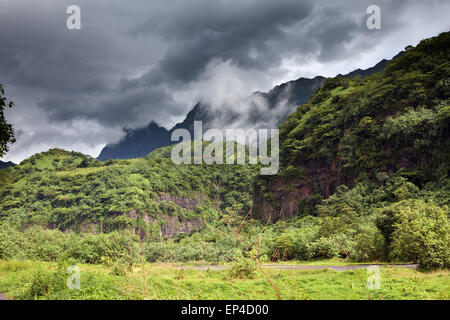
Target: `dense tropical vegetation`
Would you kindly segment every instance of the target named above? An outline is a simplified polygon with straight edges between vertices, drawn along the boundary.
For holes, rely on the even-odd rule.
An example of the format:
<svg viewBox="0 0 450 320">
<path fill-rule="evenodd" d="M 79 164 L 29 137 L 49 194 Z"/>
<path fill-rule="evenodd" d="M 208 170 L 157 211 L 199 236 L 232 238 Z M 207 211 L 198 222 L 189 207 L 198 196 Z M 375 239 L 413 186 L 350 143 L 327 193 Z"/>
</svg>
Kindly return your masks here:
<svg viewBox="0 0 450 320">
<path fill-rule="evenodd" d="M 132 265 L 143 257 L 150 262 L 168 262 L 202 261 L 217 262 L 242 261 L 249 257 L 260 260 L 306 260 L 337 257 L 355 261 L 390 261 L 417 262 L 425 269 L 446 268 L 450 266 L 449 208 L 450 181 L 448 176 L 450 163 L 449 119 L 450 112 L 450 32 L 424 41 L 389 63 L 385 70 L 366 78 L 334 78 L 327 81 L 306 104 L 300 106 L 280 127 L 280 135 L 283 169 L 278 177 L 259 177 L 257 165 L 174 165 L 170 158 L 171 147 L 156 150 L 144 158 L 101 162 L 79 153 L 55 149 L 28 158 L 19 165 L 0 170 L 0 259 L 25 259 L 55 261 L 62 257 L 83 263 Z"/>
</svg>

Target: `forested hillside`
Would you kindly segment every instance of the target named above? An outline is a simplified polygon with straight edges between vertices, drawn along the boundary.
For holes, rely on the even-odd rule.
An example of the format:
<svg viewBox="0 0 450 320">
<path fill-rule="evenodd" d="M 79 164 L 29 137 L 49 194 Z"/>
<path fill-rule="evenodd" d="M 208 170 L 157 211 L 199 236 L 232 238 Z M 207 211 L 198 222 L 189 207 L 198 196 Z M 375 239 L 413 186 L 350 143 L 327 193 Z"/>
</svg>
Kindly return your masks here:
<svg viewBox="0 0 450 320">
<path fill-rule="evenodd" d="M 450 182 L 449 178 L 450 158 L 450 33 L 444 33 L 437 37 L 423 41 L 415 48 L 409 47 L 406 52 L 389 63 L 384 71 L 364 79 L 338 77 L 327 81 L 306 104 L 300 106 L 280 127 L 280 135 L 283 170 L 277 177 L 262 177 L 258 179 L 255 197 L 255 210 L 258 216 L 274 220 L 317 215 L 322 222 L 321 236 L 328 234 L 344 256 L 351 256 L 354 244 L 345 249 L 349 242 L 365 238 L 361 243 L 373 245 L 366 249 L 366 254 L 377 252 L 376 245 L 380 239 L 386 258 L 419 261 L 433 265 L 448 265 L 450 254 L 448 218 L 450 199 Z M 299 249 L 295 243 L 299 236 L 294 233 L 287 236 L 285 245 L 294 252 Z M 378 238 L 378 231 L 382 234 L 383 238 Z"/>
<path fill-rule="evenodd" d="M 415 48 L 411 47 L 402 55 L 389 62 L 384 70 L 368 77 L 347 78 L 340 76 L 327 80 L 308 102 L 298 107 L 280 127 L 281 159 L 282 169 L 276 177 L 258 177 L 259 172 L 257 166 L 239 165 L 174 165 L 169 157 L 171 147 L 156 150 L 144 158 L 101 162 L 78 153 L 55 150 L 33 156 L 20 164 L 0 171 L 0 218 L 1 224 L 0 239 L 5 245 L 0 251 L 0 258 L 16 257 L 13 248 L 20 247 L 19 256 L 45 260 L 47 247 L 37 251 L 29 251 L 29 241 L 39 247 L 54 242 L 51 252 L 69 252 L 70 243 L 89 241 L 94 248 L 91 256 L 71 254 L 76 259 L 87 262 L 101 262 L 102 256 L 115 259 L 114 250 L 126 250 L 126 246 L 107 251 L 104 235 L 93 236 L 86 241 L 86 234 L 111 233 L 114 240 L 115 231 L 131 230 L 137 238 L 145 241 L 145 254 L 148 261 L 230 261 L 244 252 L 251 252 L 262 259 L 281 260 L 341 257 L 357 261 L 387 260 L 419 263 L 425 268 L 449 267 L 450 263 L 450 244 L 448 219 L 450 199 L 449 167 L 450 163 L 450 32 L 422 42 Z M 39 227 L 62 230 L 44 232 Z M 238 239 L 231 231 L 237 225 Z M 60 233 L 69 230 L 82 233 Z"/>
<path fill-rule="evenodd" d="M 409 48 L 406 53 L 390 62 L 384 71 L 365 78 L 330 78 L 323 87 L 319 89 L 309 102 L 299 107 L 280 127 L 283 172 L 280 176 L 262 181 L 259 195 L 265 205 L 263 214 L 271 214 L 287 217 L 317 212 L 315 205 L 333 194 L 340 185 L 351 187 L 374 183 L 379 187 L 393 180 L 406 182 L 419 190 L 448 190 L 448 175 L 450 163 L 449 121 L 450 111 L 450 33 L 444 33 L 438 37 L 422 41 L 416 48 Z M 450 199 L 446 196 L 438 201 L 446 205 Z"/>
<path fill-rule="evenodd" d="M 104 163 L 79 153 L 55 149 L 32 156 L 17 166 L 0 171 L 0 175 L 3 182 L 1 188 L 0 219 L 24 226 L 39 225 L 56 229 L 90 232 L 109 232 L 115 230 L 136 229 L 144 236 L 158 236 L 166 237 L 200 228 L 205 220 L 217 219 L 219 208 L 233 207 L 248 208 L 251 201 L 251 190 L 253 178 L 257 171 L 249 166 L 174 165 L 170 158 L 170 146 L 155 151 L 145 158 L 130 160 L 110 160 Z"/>
</svg>

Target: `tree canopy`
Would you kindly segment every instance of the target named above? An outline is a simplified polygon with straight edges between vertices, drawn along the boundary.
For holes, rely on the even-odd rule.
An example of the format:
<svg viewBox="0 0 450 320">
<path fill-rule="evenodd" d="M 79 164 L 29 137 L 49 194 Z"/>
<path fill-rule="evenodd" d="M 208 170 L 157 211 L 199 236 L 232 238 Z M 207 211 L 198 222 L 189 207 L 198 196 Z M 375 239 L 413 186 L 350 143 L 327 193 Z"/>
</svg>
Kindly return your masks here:
<svg viewBox="0 0 450 320">
<path fill-rule="evenodd" d="M 5 92 L 2 84 L 0 84 L 0 157 L 4 156 L 9 149 L 8 144 L 10 143 L 14 143 L 15 141 L 14 131 L 12 125 L 7 122 L 4 113 L 6 107 L 12 108 L 14 104 L 12 101 L 7 102 L 7 98 L 5 96 Z"/>
</svg>

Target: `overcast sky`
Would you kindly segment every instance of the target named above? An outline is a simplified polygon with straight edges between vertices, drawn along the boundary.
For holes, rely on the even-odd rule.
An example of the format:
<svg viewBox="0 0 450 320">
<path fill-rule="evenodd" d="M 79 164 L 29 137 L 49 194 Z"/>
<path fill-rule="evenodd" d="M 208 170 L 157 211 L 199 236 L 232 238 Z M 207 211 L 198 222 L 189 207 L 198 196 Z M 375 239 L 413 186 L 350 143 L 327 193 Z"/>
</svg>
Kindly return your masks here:
<svg viewBox="0 0 450 320">
<path fill-rule="evenodd" d="M 123 127 L 135 128 L 145 126 L 152 120 L 168 128 L 181 120 L 199 99 L 209 96 L 234 95 L 245 96 L 256 90 L 267 91 L 277 84 L 302 77 L 330 76 L 372 66 L 384 58 L 391 58 L 409 44 L 416 45 L 420 40 L 450 29 L 450 1 L 446 0 L 370 0 L 326 0 L 134 0 L 130 1 L 108 0 L 0 0 L 0 83 L 4 83 L 7 97 L 15 101 L 16 106 L 7 113 L 7 120 L 15 125 L 17 141 L 3 160 L 11 160 L 17 163 L 30 155 L 56 147 L 83 152 L 96 157 L 106 143 L 121 139 Z M 66 8 L 74 3 L 81 8 L 81 30 L 68 30 L 66 26 Z M 377 4 L 381 9 L 381 30 L 369 30 L 366 26 L 366 9 L 371 4 Z"/>
</svg>

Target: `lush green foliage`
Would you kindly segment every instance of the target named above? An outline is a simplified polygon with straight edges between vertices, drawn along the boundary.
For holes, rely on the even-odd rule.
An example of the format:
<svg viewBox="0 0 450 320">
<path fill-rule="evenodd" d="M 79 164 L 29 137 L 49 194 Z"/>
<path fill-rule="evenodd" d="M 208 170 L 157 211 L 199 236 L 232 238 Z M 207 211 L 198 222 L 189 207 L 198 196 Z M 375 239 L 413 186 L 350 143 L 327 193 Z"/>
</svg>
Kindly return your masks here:
<svg viewBox="0 0 450 320">
<path fill-rule="evenodd" d="M 390 62 L 385 71 L 364 79 L 358 78 L 339 78 L 330 79 L 317 92 L 309 102 L 299 107 L 280 128 L 280 133 L 285 159 L 288 163 L 304 163 L 323 160 L 330 163 L 337 160 L 342 170 L 343 177 L 357 177 L 362 171 L 374 177 L 378 172 L 395 171 L 404 167 L 416 181 L 422 183 L 438 178 L 438 174 L 448 170 L 448 152 L 450 148 L 448 140 L 448 115 L 450 92 L 450 33 L 445 33 L 437 38 L 423 41 L 416 48 L 409 50 L 402 56 Z"/>
<path fill-rule="evenodd" d="M 174 165 L 170 158 L 163 157 L 165 153 L 170 152 L 170 148 L 155 151 L 156 155 L 151 154 L 145 159 L 108 161 L 103 163 L 82 154 L 55 149 L 31 157 L 17 166 L 0 171 L 0 177 L 4 183 L 0 187 L 0 220 L 23 226 L 34 224 L 65 230 L 105 232 L 133 228 L 137 230 L 148 237 L 159 237 L 159 227 L 167 222 L 167 217 L 178 217 L 179 221 L 191 220 L 195 218 L 213 219 L 219 214 L 218 206 L 224 208 L 248 209 L 251 202 L 252 179 L 257 169 L 247 165 L 232 166 L 222 165 Z"/>
<path fill-rule="evenodd" d="M 228 299 L 234 300 L 279 299 L 274 289 L 261 272 L 257 272 L 253 278 L 231 278 L 228 271 L 204 271 L 178 268 L 173 265 L 148 264 L 143 267 L 137 266 L 125 276 L 111 275 L 111 268 L 106 266 L 80 265 L 81 273 L 81 290 L 69 290 L 65 285 L 68 277 L 61 264 L 24 261 L 0 261 L 0 291 L 13 298 L 24 299 L 145 299 L 179 300 Z M 366 286 L 367 273 L 364 269 L 339 272 L 327 270 L 274 270 L 266 269 L 265 273 L 270 276 L 275 287 L 279 289 L 281 299 L 336 299 L 340 300 L 357 299 L 403 300 L 408 299 L 449 299 L 449 288 L 448 283 L 449 271 L 445 270 L 431 273 L 426 273 L 400 268 L 381 268 L 382 281 L 380 290 L 368 290 Z M 330 264 L 330 261 L 320 261 L 321 264 Z"/>
<path fill-rule="evenodd" d="M 228 276 L 233 279 L 253 279 L 257 276 L 258 268 L 258 261 L 253 251 L 244 255 L 239 251 L 236 257 L 235 257 L 233 262 L 227 270 Z"/>
<path fill-rule="evenodd" d="M 7 122 L 4 113 L 5 107 L 10 107 L 10 108 L 14 105 L 12 101 L 8 102 L 4 94 L 5 94 L 4 89 L 2 84 L 0 84 L 0 157 L 4 156 L 8 149 L 8 144 L 15 142 L 13 126 Z"/>
<path fill-rule="evenodd" d="M 289 190 L 290 185 L 300 185 L 308 196 L 299 206 L 299 214 L 311 214 L 311 208 L 321 201 L 319 197 L 328 197 L 341 185 L 352 187 L 358 179 L 377 181 L 380 175 L 394 173 L 403 176 L 421 189 L 428 183 L 433 183 L 439 188 L 448 185 L 450 162 L 449 118 L 450 104 L 450 33 L 443 33 L 438 37 L 422 41 L 416 48 L 411 49 L 389 63 L 385 71 L 373 75 L 367 78 L 344 78 L 340 77 L 329 79 L 323 87 L 319 89 L 309 102 L 299 107 L 280 127 L 280 136 L 284 170 L 283 176 L 270 180 L 269 187 L 262 185 L 260 192 L 268 201 Z M 279 186 L 282 180 L 283 188 L 273 197 L 274 190 L 270 185 Z M 293 176 L 293 168 L 298 172 Z M 311 205 L 305 201 L 312 201 Z"/>
<path fill-rule="evenodd" d="M 450 31 L 437 37 L 423 41 L 415 48 L 411 48 L 389 63 L 384 71 L 365 78 L 334 78 L 327 81 L 306 104 L 300 106 L 280 127 L 280 136 L 283 168 L 279 176 L 271 178 L 259 178 L 256 184 L 257 211 L 260 216 L 270 215 L 275 219 L 297 216 L 316 216 L 320 218 L 319 236 L 302 226 L 303 237 L 296 235 L 297 230 L 286 232 L 274 242 L 281 257 L 304 259 L 310 257 L 345 256 L 358 261 L 377 259 L 396 259 L 404 261 L 419 261 L 424 268 L 444 267 L 448 258 L 448 219 L 450 200 L 450 142 L 449 138 L 450 84 Z M 403 225 L 397 225 L 384 214 L 395 206 L 400 207 L 408 203 L 418 204 L 420 199 L 421 204 L 398 209 L 397 220 L 401 217 Z"/>
<path fill-rule="evenodd" d="M 98 161 L 82 154 L 55 149 L 35 155 L 16 166 L 0 171 L 0 259 L 26 259 L 54 261 L 61 257 L 85 263 L 101 263 L 115 267 L 114 275 L 124 273 L 123 265 L 129 266 L 138 261 L 137 252 L 148 262 L 185 262 L 190 261 L 235 262 L 230 272 L 236 277 L 248 278 L 253 276 L 249 254 L 260 260 L 304 260 L 337 257 L 359 262 L 379 260 L 417 262 L 427 269 L 449 267 L 448 209 L 450 205 L 450 142 L 449 138 L 450 96 L 450 33 L 445 33 L 436 38 L 422 42 L 391 62 L 385 71 L 366 78 L 336 78 L 328 80 L 307 103 L 299 107 L 280 128 L 283 171 L 279 176 L 254 178 L 259 174 L 257 165 L 174 165 L 170 158 L 172 146 L 156 150 L 143 159 Z M 250 216 L 243 218 L 253 206 Z"/>
<path fill-rule="evenodd" d="M 33 227 L 28 229 L 23 232 L 6 224 L 0 224 L 0 259 L 27 259 L 45 261 L 56 261 L 73 260 L 80 263 L 91 263 L 96 264 L 105 263 L 109 261 L 119 261 L 131 263 L 136 260 L 136 256 L 139 251 L 137 239 L 131 235 L 129 231 L 116 232 L 94 235 L 85 233 L 77 234 L 70 232 L 62 232 L 58 230 L 50 230 L 39 227 Z"/>
<path fill-rule="evenodd" d="M 55 300 L 82 299 L 91 300 L 122 299 L 122 293 L 119 288 L 121 287 L 117 277 L 111 275 L 107 273 L 102 273 L 94 272 L 90 270 L 81 272 L 81 285 L 80 290 L 69 290 L 66 285 L 69 276 L 66 271 L 70 261 L 50 264 L 27 261 L 10 261 L 8 262 L 0 262 L 0 282 L 1 290 L 13 295 L 17 299 L 34 300 L 48 299 Z"/>
<path fill-rule="evenodd" d="M 378 223 L 386 238 L 389 239 L 389 247 L 392 258 L 404 261 L 412 261 L 420 263 L 423 269 L 448 268 L 450 261 L 450 227 L 448 223 L 448 209 L 441 208 L 431 203 L 426 203 L 422 200 L 403 200 L 384 209 L 383 214 L 379 219 Z"/>
</svg>

